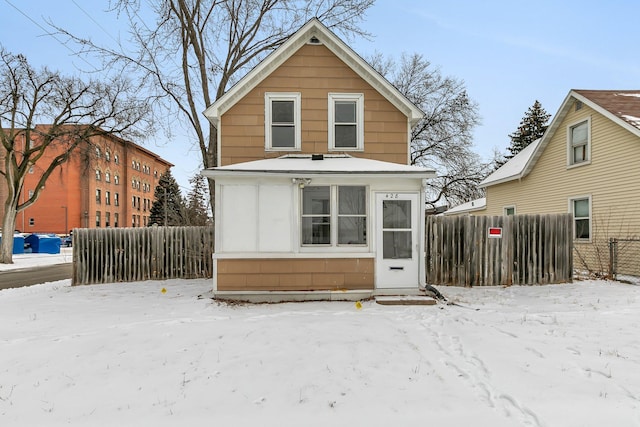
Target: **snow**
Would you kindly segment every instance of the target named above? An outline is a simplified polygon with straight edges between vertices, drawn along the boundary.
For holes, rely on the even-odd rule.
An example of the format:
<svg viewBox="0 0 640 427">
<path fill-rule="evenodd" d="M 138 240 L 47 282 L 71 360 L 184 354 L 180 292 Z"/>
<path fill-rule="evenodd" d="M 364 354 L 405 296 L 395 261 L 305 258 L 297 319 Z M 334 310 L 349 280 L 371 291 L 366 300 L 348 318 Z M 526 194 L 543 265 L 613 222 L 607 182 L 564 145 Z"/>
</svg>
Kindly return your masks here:
<svg viewBox="0 0 640 427">
<path fill-rule="evenodd" d="M 634 126 L 640 128 L 640 119 L 639 117 L 623 114 L 621 116 L 624 120 L 628 122 Z"/>
<path fill-rule="evenodd" d="M 72 262 L 72 248 L 62 247 L 59 254 L 41 254 L 37 253 L 15 254 L 12 256 L 13 264 L 0 264 L 0 272 L 11 270 L 28 268 L 40 266 L 70 263 Z"/>
<path fill-rule="evenodd" d="M 444 212 L 443 215 L 450 215 L 481 210 L 484 210 L 486 207 L 486 198 L 480 198 L 456 206 Z"/>
<path fill-rule="evenodd" d="M 498 183 L 520 178 L 530 160 L 535 153 L 542 139 L 543 138 L 539 138 L 523 149 L 506 163 L 483 180 L 479 185 L 481 187 L 485 187 L 492 184 Z"/>
<path fill-rule="evenodd" d="M 0 425 L 89 425 L 93 426 L 134 425 L 173 426 L 177 425 L 346 426 L 358 425 L 445 426 L 475 425 L 508 426 L 640 426 L 640 287 L 616 282 L 587 281 L 564 285 L 521 287 L 438 288 L 458 305 L 418 306 L 385 306 L 363 300 L 360 310 L 355 303 L 327 302 L 253 305 L 228 305 L 197 297 L 211 289 L 210 280 L 174 280 L 71 287 L 67 280 L 0 292 Z"/>
<path fill-rule="evenodd" d="M 240 163 L 208 169 L 202 172 L 209 175 L 239 172 L 295 174 L 334 173 L 352 174 L 357 173 L 411 174 L 426 178 L 435 177 L 435 173 L 432 169 L 428 169 L 412 165 L 406 165 L 369 159 L 353 157 L 346 155 L 324 155 L 323 160 L 312 160 L 311 156 L 291 155 L 275 158 L 258 160 Z"/>
</svg>

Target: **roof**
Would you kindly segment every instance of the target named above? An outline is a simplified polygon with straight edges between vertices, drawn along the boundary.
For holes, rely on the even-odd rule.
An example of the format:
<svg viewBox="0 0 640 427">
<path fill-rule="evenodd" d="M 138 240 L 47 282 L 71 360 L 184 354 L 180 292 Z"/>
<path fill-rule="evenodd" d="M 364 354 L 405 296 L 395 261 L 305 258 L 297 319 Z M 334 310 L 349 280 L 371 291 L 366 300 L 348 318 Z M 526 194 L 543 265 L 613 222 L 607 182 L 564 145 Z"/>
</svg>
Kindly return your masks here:
<svg viewBox="0 0 640 427">
<path fill-rule="evenodd" d="M 482 188 L 487 186 L 520 178 L 526 166 L 531 159 L 533 154 L 541 142 L 541 137 L 530 144 L 499 168 L 483 180 L 478 186 Z"/>
<path fill-rule="evenodd" d="M 486 198 L 479 198 L 459 205 L 452 208 L 442 213 L 446 216 L 451 215 L 465 213 L 482 210 L 486 209 Z"/>
<path fill-rule="evenodd" d="M 369 159 L 353 157 L 348 155 L 320 155 L 321 160 L 313 160 L 317 156 L 305 155 L 288 155 L 276 158 L 258 160 L 205 169 L 200 174 L 212 178 L 227 176 L 255 176 L 259 175 L 282 176 L 294 175 L 303 177 L 325 175 L 381 175 L 397 177 L 434 178 L 436 174 L 434 170 L 411 165 L 406 165 Z"/>
<path fill-rule="evenodd" d="M 538 144 L 527 153 L 528 159 L 521 158 L 516 161 L 516 156 L 480 183 L 480 188 L 522 178 L 529 174 L 544 151 L 547 145 L 563 121 L 575 101 L 579 101 L 601 114 L 633 134 L 640 137 L 640 90 L 586 90 L 574 89 L 568 93 L 542 138 L 538 140 Z"/>
<path fill-rule="evenodd" d="M 215 127 L 220 116 L 254 88 L 263 80 L 313 38 L 331 51 L 357 74 L 373 87 L 408 117 L 412 125 L 422 119 L 424 113 L 354 51 L 317 19 L 313 17 L 284 43 L 263 60 L 229 90 L 205 110 L 204 114 Z"/>
</svg>

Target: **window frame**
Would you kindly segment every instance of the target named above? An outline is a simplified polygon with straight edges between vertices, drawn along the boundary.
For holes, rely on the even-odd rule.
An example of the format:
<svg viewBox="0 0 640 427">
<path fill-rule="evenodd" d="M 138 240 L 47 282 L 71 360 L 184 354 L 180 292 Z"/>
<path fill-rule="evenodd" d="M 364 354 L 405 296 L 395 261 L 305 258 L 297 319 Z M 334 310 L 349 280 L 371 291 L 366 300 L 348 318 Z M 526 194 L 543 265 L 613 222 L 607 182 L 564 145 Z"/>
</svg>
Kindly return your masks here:
<svg viewBox="0 0 640 427">
<path fill-rule="evenodd" d="M 567 125 L 567 169 L 591 164 L 591 116 L 572 122 Z M 586 124 L 587 130 L 587 140 L 585 144 L 585 160 L 576 162 L 574 156 L 574 148 L 578 146 L 573 144 L 572 135 L 572 131 L 583 124 Z M 582 144 L 578 145 L 582 147 Z"/>
<path fill-rule="evenodd" d="M 503 214 L 504 216 L 515 215 L 517 214 L 516 205 L 508 205 L 503 207 Z M 513 210 L 513 213 L 511 214 L 508 213 L 509 208 Z"/>
<path fill-rule="evenodd" d="M 364 93 L 328 93 L 328 151 L 364 151 Z M 336 135 L 335 128 L 337 124 L 335 121 L 335 107 L 336 101 L 352 101 L 356 103 L 356 147 L 336 147 L 335 140 Z"/>
<path fill-rule="evenodd" d="M 318 251 L 322 252 L 326 251 L 357 252 L 367 251 L 371 243 L 370 222 L 371 215 L 370 210 L 370 189 L 368 185 L 364 184 L 356 184 L 344 185 L 320 183 L 314 184 L 308 187 L 329 187 L 329 212 L 328 216 L 329 220 L 330 236 L 328 244 L 303 243 L 304 236 L 302 219 L 305 217 L 324 216 L 321 214 L 304 214 L 304 188 L 299 189 L 299 225 L 298 229 L 299 233 L 299 247 L 302 252 Z M 340 214 L 339 205 L 339 189 L 342 187 L 360 187 L 364 188 L 364 199 L 365 214 Z M 365 220 L 365 243 L 350 244 L 348 243 L 339 243 L 339 220 L 346 217 L 363 217 Z"/>
<path fill-rule="evenodd" d="M 592 242 L 593 232 L 592 197 L 591 195 L 580 195 L 568 198 L 568 210 L 572 215 L 572 224 L 573 238 L 574 242 L 579 243 L 588 243 Z M 589 212 L 588 217 L 580 217 L 576 218 L 575 211 L 575 201 L 581 201 L 586 199 L 588 203 Z M 589 223 L 589 227 L 588 231 L 590 233 L 588 238 L 577 238 L 577 220 L 583 220 L 588 218 Z"/>
<path fill-rule="evenodd" d="M 298 92 L 265 92 L 265 151 L 301 151 L 301 94 Z M 293 101 L 294 107 L 294 119 L 293 123 L 294 129 L 294 147 L 274 147 L 272 139 L 272 101 Z"/>
</svg>

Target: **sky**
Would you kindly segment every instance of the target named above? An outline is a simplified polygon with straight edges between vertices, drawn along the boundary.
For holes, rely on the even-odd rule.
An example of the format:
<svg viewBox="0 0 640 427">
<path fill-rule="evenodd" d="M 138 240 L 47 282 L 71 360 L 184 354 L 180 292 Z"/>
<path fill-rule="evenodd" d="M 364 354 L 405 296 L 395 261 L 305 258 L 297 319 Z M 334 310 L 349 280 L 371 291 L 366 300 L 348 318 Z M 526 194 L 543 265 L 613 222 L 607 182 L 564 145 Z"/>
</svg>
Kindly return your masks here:
<svg viewBox="0 0 640 427">
<path fill-rule="evenodd" d="M 554 115 L 571 89 L 640 89 L 640 57 L 637 53 L 637 41 L 640 35 L 637 18 L 640 14 L 640 2 L 628 0 L 595 1 L 591 0 L 573 1 L 542 0 L 536 2 L 488 0 L 480 2 L 473 0 L 378 0 L 365 16 L 362 28 L 373 35 L 372 40 L 356 39 L 349 42 L 355 51 L 364 57 L 377 52 L 399 58 L 402 53 L 419 53 L 443 74 L 464 81 L 470 98 L 477 102 L 482 122 L 474 131 L 474 150 L 487 160 L 495 149 L 505 152 L 509 144 L 508 135 L 515 131 L 526 110 L 538 99 L 549 114 Z M 73 47 L 65 46 L 60 39 L 47 34 L 47 19 L 77 34 L 90 36 L 96 40 L 111 41 L 126 35 L 124 24 L 105 12 L 110 2 L 94 0 L 0 0 L 3 24 L 0 28 L 0 44 L 13 53 L 24 53 L 33 65 L 73 72 L 79 68 L 87 68 L 87 64 L 73 55 Z M 200 170 L 199 151 L 177 132 L 176 141 L 157 140 L 142 141 L 143 145 L 175 164 L 173 173 L 183 190 L 189 189 L 188 179 Z"/>
</svg>

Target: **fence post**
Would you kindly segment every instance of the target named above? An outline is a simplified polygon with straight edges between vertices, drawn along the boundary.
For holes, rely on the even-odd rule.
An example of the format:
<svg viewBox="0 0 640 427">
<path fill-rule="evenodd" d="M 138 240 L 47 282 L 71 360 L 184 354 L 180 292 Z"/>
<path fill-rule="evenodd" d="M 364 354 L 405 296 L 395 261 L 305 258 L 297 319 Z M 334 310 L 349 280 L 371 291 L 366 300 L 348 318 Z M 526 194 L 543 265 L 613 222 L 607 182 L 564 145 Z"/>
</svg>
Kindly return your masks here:
<svg viewBox="0 0 640 427">
<path fill-rule="evenodd" d="M 615 264 L 617 256 L 617 238 L 609 238 L 609 273 L 608 278 L 611 280 L 615 280 Z"/>
</svg>

